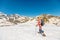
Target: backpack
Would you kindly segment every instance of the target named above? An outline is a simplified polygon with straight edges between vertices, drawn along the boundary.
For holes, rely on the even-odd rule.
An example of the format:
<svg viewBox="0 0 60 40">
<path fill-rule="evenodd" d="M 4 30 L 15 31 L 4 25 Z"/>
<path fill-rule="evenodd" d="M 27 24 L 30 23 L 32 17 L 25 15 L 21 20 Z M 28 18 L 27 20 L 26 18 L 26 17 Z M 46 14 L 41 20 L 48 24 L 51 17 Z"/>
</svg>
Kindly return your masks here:
<svg viewBox="0 0 60 40">
<path fill-rule="evenodd" d="M 44 24 L 44 20 L 42 18 L 41 20 L 41 26 L 45 25 Z"/>
</svg>

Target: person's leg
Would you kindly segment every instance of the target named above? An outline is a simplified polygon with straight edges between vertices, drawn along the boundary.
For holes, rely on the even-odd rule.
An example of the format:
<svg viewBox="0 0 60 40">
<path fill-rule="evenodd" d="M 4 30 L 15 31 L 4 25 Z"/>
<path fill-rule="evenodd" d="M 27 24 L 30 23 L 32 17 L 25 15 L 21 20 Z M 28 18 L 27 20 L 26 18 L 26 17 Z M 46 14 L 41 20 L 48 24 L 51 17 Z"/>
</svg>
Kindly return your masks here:
<svg viewBox="0 0 60 40">
<path fill-rule="evenodd" d="M 41 30 L 42 33 L 45 33 L 43 32 L 45 31 Z"/>
<path fill-rule="evenodd" d="M 39 29 L 40 34 L 41 33 L 43 33 L 45 32 L 41 29 Z"/>
<path fill-rule="evenodd" d="M 41 33 L 41 29 L 39 29 L 39 33 Z"/>
<path fill-rule="evenodd" d="M 44 36 L 46 36 L 43 30 L 41 29 L 39 29 L 39 33 L 40 33 Z"/>
<path fill-rule="evenodd" d="M 42 35 L 45 36 L 46 36 L 43 30 L 42 31 Z"/>
</svg>

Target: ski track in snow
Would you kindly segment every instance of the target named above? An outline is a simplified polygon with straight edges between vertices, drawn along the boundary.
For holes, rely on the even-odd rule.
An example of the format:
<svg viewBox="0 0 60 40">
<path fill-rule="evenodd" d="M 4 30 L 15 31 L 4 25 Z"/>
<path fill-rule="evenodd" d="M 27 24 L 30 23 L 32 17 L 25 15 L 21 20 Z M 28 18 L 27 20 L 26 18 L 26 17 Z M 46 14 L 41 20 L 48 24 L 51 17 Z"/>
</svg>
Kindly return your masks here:
<svg viewBox="0 0 60 40">
<path fill-rule="evenodd" d="M 40 34 L 36 33 L 38 32 L 38 27 L 36 27 L 34 22 L 29 22 L 31 23 L 26 22 L 28 23 L 19 24 L 14 26 L 4 27 L 0 27 L 0 40 L 60 40 L 60 27 L 56 27 L 55 25 L 49 24 L 47 25 L 46 23 L 43 27 L 44 32 L 45 30 L 46 37 L 44 37 Z"/>
</svg>

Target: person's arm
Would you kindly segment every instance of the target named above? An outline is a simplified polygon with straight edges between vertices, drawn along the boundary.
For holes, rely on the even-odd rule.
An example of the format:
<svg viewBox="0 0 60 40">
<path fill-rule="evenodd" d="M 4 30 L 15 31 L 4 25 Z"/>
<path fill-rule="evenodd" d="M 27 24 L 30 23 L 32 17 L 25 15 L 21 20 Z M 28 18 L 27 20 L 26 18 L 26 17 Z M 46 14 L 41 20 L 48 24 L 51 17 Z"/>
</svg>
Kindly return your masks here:
<svg viewBox="0 0 60 40">
<path fill-rule="evenodd" d="M 36 28 L 38 26 L 38 22 L 36 22 Z"/>
</svg>

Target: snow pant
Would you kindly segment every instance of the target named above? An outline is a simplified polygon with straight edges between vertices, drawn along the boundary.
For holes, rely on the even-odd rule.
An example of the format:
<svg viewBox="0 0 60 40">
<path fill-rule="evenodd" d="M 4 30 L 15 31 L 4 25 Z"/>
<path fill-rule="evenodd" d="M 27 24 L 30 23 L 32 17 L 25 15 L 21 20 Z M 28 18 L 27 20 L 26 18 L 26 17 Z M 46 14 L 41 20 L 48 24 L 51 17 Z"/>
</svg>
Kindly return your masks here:
<svg viewBox="0 0 60 40">
<path fill-rule="evenodd" d="M 45 32 L 41 29 L 39 29 L 40 34 L 41 33 L 43 33 Z"/>
</svg>

